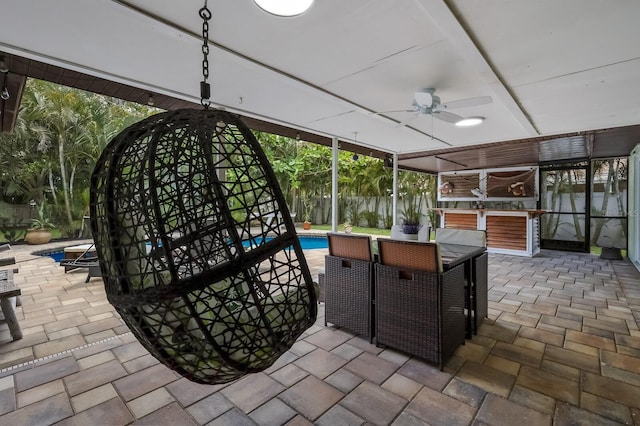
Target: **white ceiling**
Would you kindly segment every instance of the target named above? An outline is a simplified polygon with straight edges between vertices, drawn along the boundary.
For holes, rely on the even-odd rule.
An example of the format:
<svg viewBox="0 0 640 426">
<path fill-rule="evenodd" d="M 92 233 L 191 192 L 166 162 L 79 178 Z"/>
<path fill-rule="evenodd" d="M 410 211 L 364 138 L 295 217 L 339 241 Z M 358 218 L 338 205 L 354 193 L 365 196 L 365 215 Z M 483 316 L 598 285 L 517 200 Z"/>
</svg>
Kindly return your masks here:
<svg viewBox="0 0 640 426">
<path fill-rule="evenodd" d="M 213 17 L 210 23 L 210 78 L 213 104 L 251 117 L 357 143 L 378 150 L 400 154 L 597 129 L 640 124 L 640 2 L 629 0 L 445 0 L 316 0 L 310 11 L 296 18 L 279 18 L 261 11 L 251 0 L 208 0 Z M 198 13 L 203 0 L 55 0 L 3 0 L 1 5 L 0 50 L 190 101 L 199 101 L 199 83 L 202 78 L 202 23 Z M 469 97 L 492 96 L 491 104 L 452 111 L 464 116 L 485 116 L 487 121 L 475 128 L 457 128 L 452 124 L 407 112 L 372 114 L 378 112 L 411 108 L 414 92 L 425 87 L 435 88 L 443 103 Z M 409 120 L 407 127 L 397 124 Z"/>
</svg>

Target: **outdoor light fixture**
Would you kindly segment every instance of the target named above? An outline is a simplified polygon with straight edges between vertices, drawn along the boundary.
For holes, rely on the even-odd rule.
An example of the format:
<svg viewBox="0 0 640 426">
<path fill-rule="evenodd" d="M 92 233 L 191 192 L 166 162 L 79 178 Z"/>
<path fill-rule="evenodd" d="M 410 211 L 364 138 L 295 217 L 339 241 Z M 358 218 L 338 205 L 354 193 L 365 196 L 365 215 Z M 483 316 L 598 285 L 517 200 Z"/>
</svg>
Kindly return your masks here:
<svg viewBox="0 0 640 426">
<path fill-rule="evenodd" d="M 267 12 L 274 15 L 286 17 L 297 16 L 307 11 L 313 5 L 313 0 L 254 0 L 254 1 L 258 7 Z"/>
<path fill-rule="evenodd" d="M 10 96 L 7 86 L 8 73 L 6 71 L 4 74 L 4 79 L 2 93 L 1 91 L 0 98 L 3 100 L 7 100 L 11 97 Z"/>
<path fill-rule="evenodd" d="M 470 127 L 475 126 L 480 124 L 484 121 L 485 117 L 468 117 L 458 121 L 455 124 L 455 126 L 460 127 Z"/>
<path fill-rule="evenodd" d="M 148 98 L 147 105 L 152 106 L 156 105 L 155 104 L 153 96 L 150 92 L 148 95 Z"/>
<path fill-rule="evenodd" d="M 0 55 L 0 72 L 5 73 L 7 73 L 9 70 L 8 64 L 6 58 L 6 56 L 2 55 Z"/>
<path fill-rule="evenodd" d="M 357 161 L 359 158 L 358 154 L 354 152 L 352 159 L 355 161 Z M 357 136 L 358 132 L 354 132 L 354 145 L 357 145 Z"/>
</svg>

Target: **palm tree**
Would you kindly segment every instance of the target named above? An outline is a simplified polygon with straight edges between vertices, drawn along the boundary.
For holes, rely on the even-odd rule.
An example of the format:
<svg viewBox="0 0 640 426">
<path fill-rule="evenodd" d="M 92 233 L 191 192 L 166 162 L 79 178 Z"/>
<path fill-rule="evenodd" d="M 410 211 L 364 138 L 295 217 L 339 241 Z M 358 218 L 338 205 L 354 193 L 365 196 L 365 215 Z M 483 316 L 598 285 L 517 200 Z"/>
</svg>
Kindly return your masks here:
<svg viewBox="0 0 640 426">
<path fill-rule="evenodd" d="M 11 196 L 12 202 L 25 203 L 32 199 L 40 204 L 48 193 L 54 205 L 61 201 L 61 208 L 56 219 L 60 228 L 71 227 L 80 220 L 88 207 L 89 180 L 97 158 L 109 140 L 120 130 L 130 123 L 149 115 L 153 110 L 147 107 L 128 103 L 38 80 L 28 80 L 14 131 L 11 135 L 1 135 L 0 154 L 3 164 L 3 172 L 0 176 L 0 183 L 4 191 L 3 197 Z"/>
</svg>

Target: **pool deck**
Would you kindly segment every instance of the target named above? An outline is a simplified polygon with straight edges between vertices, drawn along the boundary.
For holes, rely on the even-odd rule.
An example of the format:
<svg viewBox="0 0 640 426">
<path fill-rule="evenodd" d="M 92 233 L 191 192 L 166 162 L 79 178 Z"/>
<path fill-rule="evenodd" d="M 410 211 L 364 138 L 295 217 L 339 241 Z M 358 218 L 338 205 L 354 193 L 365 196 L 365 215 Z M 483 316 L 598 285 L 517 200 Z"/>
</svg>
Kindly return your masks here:
<svg viewBox="0 0 640 426">
<path fill-rule="evenodd" d="M 112 425 L 135 424 L 160 425 L 278 425 L 361 425 L 365 424 L 426 425 L 591 425 L 640 424 L 640 273 L 627 261 L 604 260 L 592 255 L 543 250 L 539 256 L 529 258 L 489 254 L 489 315 L 473 338 L 460 347 L 442 371 L 414 357 L 372 344 L 344 329 L 324 325 L 324 305 L 320 304 L 317 321 L 281 359 L 264 372 L 253 374 L 230 384 L 209 386 L 192 383 L 160 364 L 136 340 L 107 301 L 101 278 L 93 278 L 85 285 L 86 271 L 67 272 L 49 257 L 33 256 L 32 251 L 82 244 L 82 241 L 49 243 L 43 246 L 16 245 L 1 257 L 16 257 L 19 273 L 14 276 L 23 293 L 16 312 L 25 338 L 12 342 L 6 324 L 0 324 L 0 424 L 13 425 Z M 324 263 L 325 249 L 304 251 L 313 276 Z"/>
</svg>

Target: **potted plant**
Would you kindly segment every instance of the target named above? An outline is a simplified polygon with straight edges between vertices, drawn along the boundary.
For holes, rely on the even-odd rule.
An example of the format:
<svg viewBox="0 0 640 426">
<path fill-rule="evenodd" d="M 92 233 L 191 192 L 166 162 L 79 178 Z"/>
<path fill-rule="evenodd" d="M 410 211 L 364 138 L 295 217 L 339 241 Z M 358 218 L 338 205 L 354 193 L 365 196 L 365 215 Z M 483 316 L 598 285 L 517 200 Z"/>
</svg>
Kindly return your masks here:
<svg viewBox="0 0 640 426">
<path fill-rule="evenodd" d="M 311 228 L 311 217 L 313 209 L 313 206 L 311 202 L 308 198 L 304 198 L 303 201 L 303 229 L 306 230 L 310 230 Z"/>
<path fill-rule="evenodd" d="M 346 221 L 345 221 L 343 225 L 343 229 L 345 233 L 349 234 L 351 233 L 353 228 L 350 222 L 348 220 Z"/>
<path fill-rule="evenodd" d="M 406 207 L 402 213 L 403 218 L 402 229 L 404 234 L 413 236 L 414 234 L 417 239 L 417 235 L 421 227 L 420 222 L 421 214 L 417 205 L 412 203 Z"/>
<path fill-rule="evenodd" d="M 25 241 L 30 244 L 44 244 L 49 242 L 52 238 L 51 229 L 56 227 L 51 223 L 46 211 L 45 204 L 41 203 L 38 209 L 38 218 L 31 220 L 32 224 L 30 228 L 28 229 L 25 237 Z"/>
</svg>

